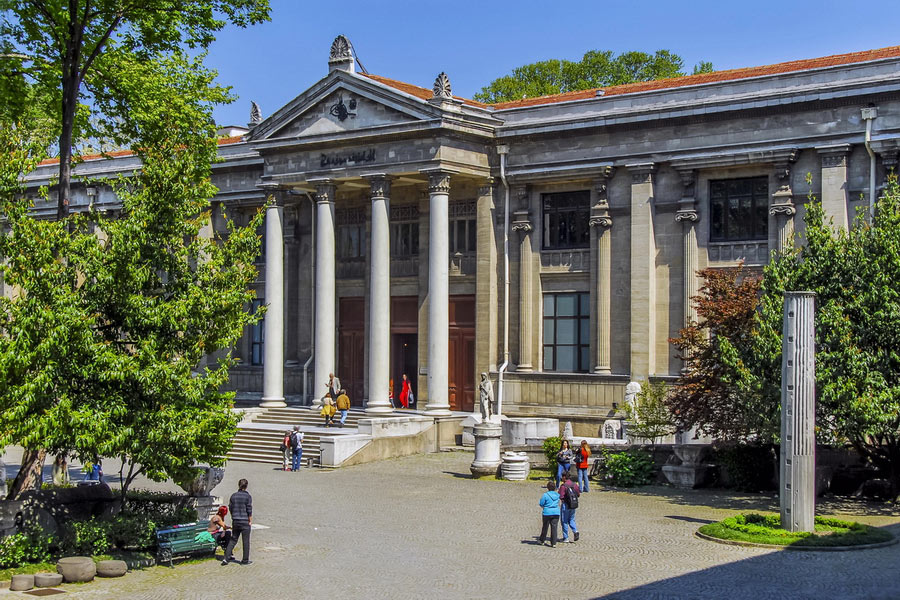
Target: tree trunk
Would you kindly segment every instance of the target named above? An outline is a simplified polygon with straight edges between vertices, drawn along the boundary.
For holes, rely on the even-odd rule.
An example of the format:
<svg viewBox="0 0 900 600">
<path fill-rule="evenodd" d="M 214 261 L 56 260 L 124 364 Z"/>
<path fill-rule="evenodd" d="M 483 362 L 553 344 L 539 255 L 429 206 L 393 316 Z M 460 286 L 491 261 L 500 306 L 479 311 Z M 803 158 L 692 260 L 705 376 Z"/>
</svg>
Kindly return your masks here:
<svg viewBox="0 0 900 600">
<path fill-rule="evenodd" d="M 31 450 L 33 449 L 25 449 L 18 474 L 12 484 L 8 497 L 9 500 L 16 500 L 23 493 L 29 490 L 35 489 L 42 481 L 42 471 L 47 452 L 43 449 Z"/>
</svg>

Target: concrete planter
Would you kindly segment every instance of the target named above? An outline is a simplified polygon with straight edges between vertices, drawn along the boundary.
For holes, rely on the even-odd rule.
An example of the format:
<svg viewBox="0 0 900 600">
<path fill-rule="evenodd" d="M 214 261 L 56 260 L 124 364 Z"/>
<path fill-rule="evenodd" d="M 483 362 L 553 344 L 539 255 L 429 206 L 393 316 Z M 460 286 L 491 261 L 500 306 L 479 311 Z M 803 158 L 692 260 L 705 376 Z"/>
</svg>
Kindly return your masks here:
<svg viewBox="0 0 900 600">
<path fill-rule="evenodd" d="M 34 575 L 34 585 L 39 588 L 52 587 L 62 584 L 63 576 L 57 573 L 38 573 Z"/>
<path fill-rule="evenodd" d="M 95 562 L 89 557 L 68 557 L 60 559 L 57 563 L 57 572 L 62 575 L 65 582 L 69 583 L 76 582 L 85 582 L 93 580 L 97 572 Z"/>
<path fill-rule="evenodd" d="M 34 587 L 35 579 L 34 575 L 30 574 L 18 574 L 12 576 L 9 589 L 12 591 L 25 591 L 30 590 Z"/>
<path fill-rule="evenodd" d="M 97 562 L 97 575 L 101 577 L 120 577 L 125 575 L 128 569 L 126 562 L 121 560 L 105 560 Z"/>
</svg>

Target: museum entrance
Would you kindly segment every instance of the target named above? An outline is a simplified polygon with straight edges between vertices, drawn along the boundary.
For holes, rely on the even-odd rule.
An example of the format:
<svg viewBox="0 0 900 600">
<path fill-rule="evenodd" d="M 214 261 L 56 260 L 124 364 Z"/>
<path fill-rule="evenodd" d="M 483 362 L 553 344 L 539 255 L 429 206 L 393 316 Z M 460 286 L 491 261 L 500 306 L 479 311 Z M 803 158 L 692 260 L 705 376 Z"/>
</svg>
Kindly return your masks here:
<svg viewBox="0 0 900 600">
<path fill-rule="evenodd" d="M 337 375 L 341 382 L 342 387 L 347 391 L 353 407 L 363 407 L 364 374 L 365 370 L 364 366 L 366 345 L 365 334 L 365 312 L 364 297 L 346 297 L 339 300 L 339 327 Z M 320 396 L 325 393 L 325 382 L 316 382 L 317 389 L 316 393 Z"/>
<path fill-rule="evenodd" d="M 475 296 L 451 296 L 449 300 L 449 332 L 448 367 L 449 399 L 450 409 L 454 411 L 472 412 L 474 410 L 475 380 L 474 366 L 475 362 Z"/>
<path fill-rule="evenodd" d="M 401 408 L 400 396 L 402 389 L 402 374 L 407 374 L 414 397 L 418 399 L 418 298 L 414 296 L 398 296 L 391 298 L 391 332 L 390 377 L 393 382 L 393 401 L 395 407 Z"/>
</svg>

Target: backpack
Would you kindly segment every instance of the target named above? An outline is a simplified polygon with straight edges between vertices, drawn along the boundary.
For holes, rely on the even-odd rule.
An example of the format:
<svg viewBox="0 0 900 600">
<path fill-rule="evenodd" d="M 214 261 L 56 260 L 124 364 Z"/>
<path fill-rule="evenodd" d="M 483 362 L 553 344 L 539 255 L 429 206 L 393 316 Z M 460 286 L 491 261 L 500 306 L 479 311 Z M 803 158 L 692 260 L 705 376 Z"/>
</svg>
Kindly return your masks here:
<svg viewBox="0 0 900 600">
<path fill-rule="evenodd" d="M 292 450 L 296 450 L 297 448 L 301 446 L 302 440 L 302 433 L 298 432 L 293 432 L 290 436 L 290 446 Z"/>
<path fill-rule="evenodd" d="M 563 487 L 567 488 L 566 489 L 564 499 L 568 508 L 573 510 L 578 508 L 578 496 L 575 492 L 575 489 L 567 485 Z"/>
</svg>

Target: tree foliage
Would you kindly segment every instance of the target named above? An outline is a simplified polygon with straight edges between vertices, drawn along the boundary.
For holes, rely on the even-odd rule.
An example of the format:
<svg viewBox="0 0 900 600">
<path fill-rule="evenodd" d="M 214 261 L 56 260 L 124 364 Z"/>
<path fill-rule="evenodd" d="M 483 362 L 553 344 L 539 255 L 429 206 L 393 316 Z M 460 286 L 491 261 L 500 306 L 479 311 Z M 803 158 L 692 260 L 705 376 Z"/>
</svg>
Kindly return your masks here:
<svg viewBox="0 0 900 600">
<path fill-rule="evenodd" d="M 46 153 L 47 142 L 59 129 L 59 119 L 36 133 L 5 104 L 0 115 L 0 207 L 7 228 L 0 240 L 3 281 L 14 292 L 0 301 L 0 443 L 26 446 L 30 465 L 42 463 L 45 451 L 71 453 L 86 463 L 105 456 L 124 460 L 123 493 L 140 472 L 155 480 L 185 477 L 195 460 L 220 464 L 236 428 L 231 395 L 218 391 L 227 380 L 231 346 L 259 315 L 249 314 L 259 241 L 255 233 L 261 213 L 246 228 L 238 228 L 208 201 L 217 193 L 209 178 L 218 151 L 211 107 L 230 99 L 226 89 L 214 84 L 214 74 L 179 49 L 142 58 L 109 45 L 102 59 L 115 63 L 107 81 L 116 87 L 115 95 L 93 96 L 94 107 L 116 139 L 126 142 L 141 160 L 140 170 L 94 184 L 111 186 L 123 207 L 116 216 L 92 210 L 53 221 L 36 219 L 30 212 L 32 201 L 22 195 L 21 180 Z M 12 485 L 12 498 L 30 486 L 25 477 Z M 39 97 L 38 85 L 26 82 L 26 88 Z"/>
<path fill-rule="evenodd" d="M 57 193 L 59 219 L 68 213 L 73 156 L 77 156 L 77 143 L 109 136 L 113 130 L 107 126 L 127 119 L 131 89 L 122 82 L 119 70 L 123 63 L 141 63 L 159 56 L 182 52 L 185 48 L 206 49 L 226 23 L 244 26 L 269 20 L 268 0 L 63 0 L 0 0 L 0 80 L 9 81 L 12 86 L 0 92 L 3 102 L 17 102 L 16 95 L 27 84 L 36 90 L 35 99 L 46 113 L 58 116 L 56 131 L 60 163 Z"/>
<path fill-rule="evenodd" d="M 667 50 L 659 50 L 652 54 L 634 51 L 616 55 L 611 51 L 590 50 L 578 61 L 573 61 L 554 59 L 528 64 L 514 69 L 511 74 L 496 79 L 475 95 L 475 99 L 483 102 L 494 103 L 595 88 L 675 77 L 684 75 L 684 62 L 681 57 Z M 694 67 L 694 74 L 712 71 L 712 63 L 702 62 Z"/>
<path fill-rule="evenodd" d="M 634 406 L 626 405 L 625 409 L 626 417 L 629 421 L 628 431 L 629 437 L 645 438 L 654 444 L 660 439 L 675 432 L 676 428 L 673 416 L 666 405 L 665 400 L 669 390 L 665 383 L 643 381 L 641 385 L 641 390 L 635 397 Z"/>
<path fill-rule="evenodd" d="M 758 327 L 756 318 L 761 280 L 758 275 L 747 272 L 742 265 L 733 269 L 705 269 L 697 272 L 702 281 L 699 293 L 692 300 L 699 321 L 690 323 L 680 331 L 680 337 L 670 339 L 685 367 L 666 401 L 679 426 L 686 430 L 695 427 L 702 433 L 725 441 L 773 441 L 778 434 L 779 416 L 777 408 L 761 401 L 759 393 L 747 394 L 749 376 L 747 365 Z"/>
</svg>

